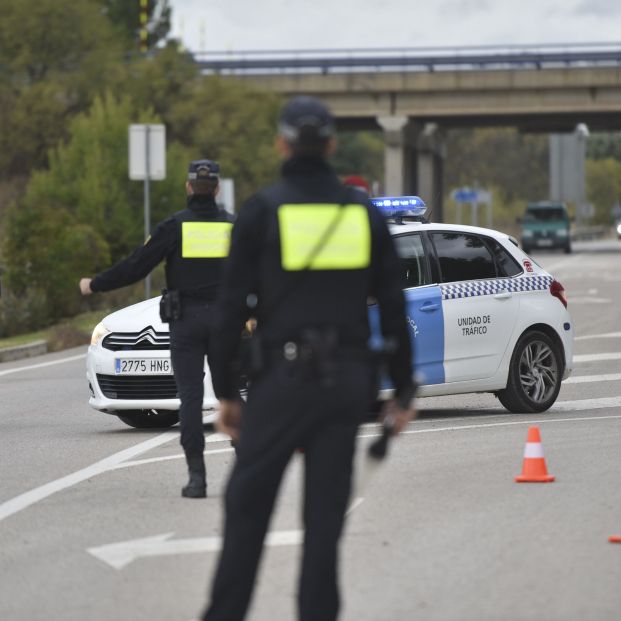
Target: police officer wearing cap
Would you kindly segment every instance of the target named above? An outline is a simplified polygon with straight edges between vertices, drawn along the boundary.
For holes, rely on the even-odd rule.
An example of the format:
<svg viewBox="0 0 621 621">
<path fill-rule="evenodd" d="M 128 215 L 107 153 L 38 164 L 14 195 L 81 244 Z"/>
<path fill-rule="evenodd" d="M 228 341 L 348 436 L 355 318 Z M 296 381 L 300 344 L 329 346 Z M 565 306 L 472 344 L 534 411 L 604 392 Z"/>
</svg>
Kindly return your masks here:
<svg viewBox="0 0 621 621">
<path fill-rule="evenodd" d="M 158 224 L 151 237 L 130 256 L 93 278 L 81 278 L 80 288 L 83 295 L 113 290 L 140 281 L 165 258 L 166 287 L 160 306 L 162 321 L 170 323 L 171 359 L 181 404 L 180 413 L 181 439 L 189 471 L 189 483 L 182 488 L 182 496 L 192 498 L 206 498 L 206 473 L 203 454 L 205 445 L 202 418 L 204 362 L 208 354 L 210 325 L 213 305 L 221 279 L 221 267 L 227 254 L 233 218 L 216 204 L 215 200 L 219 187 L 219 164 L 214 161 L 203 159 L 190 162 L 186 184 L 187 207 Z"/>
<path fill-rule="evenodd" d="M 211 593 L 211 601 L 202 618 L 207 621 L 241 621 L 246 615 L 268 525 L 284 470 L 296 449 L 302 449 L 305 471 L 304 510 L 305 539 L 298 597 L 300 621 L 333 621 L 340 607 L 337 582 L 338 546 L 351 487 L 352 466 L 357 430 L 372 399 L 367 301 L 370 296 L 379 302 L 383 337 L 389 345 L 388 368 L 397 393 L 390 406 L 393 433 L 400 431 L 414 416 L 410 339 L 407 332 L 399 262 L 388 229 L 381 215 L 359 191 L 343 186 L 326 160 L 335 147 L 333 120 L 327 108 L 315 98 L 297 97 L 282 109 L 277 145 L 284 158 L 281 180 L 252 197 L 241 209 L 233 229 L 231 245 L 214 318 L 215 339 L 211 370 L 215 391 L 220 401 L 219 429 L 237 439 L 237 458 L 226 490 L 224 542 Z M 236 360 L 241 330 L 249 315 L 259 319 L 251 346 L 253 373 L 246 404 L 237 395 Z"/>
</svg>

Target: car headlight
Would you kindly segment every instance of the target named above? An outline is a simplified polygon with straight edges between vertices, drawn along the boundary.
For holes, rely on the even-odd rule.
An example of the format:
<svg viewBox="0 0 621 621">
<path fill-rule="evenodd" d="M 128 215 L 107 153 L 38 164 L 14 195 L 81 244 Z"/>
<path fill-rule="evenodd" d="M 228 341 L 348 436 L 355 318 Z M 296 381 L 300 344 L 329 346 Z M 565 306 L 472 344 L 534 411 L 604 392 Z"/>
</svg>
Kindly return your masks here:
<svg viewBox="0 0 621 621">
<path fill-rule="evenodd" d="M 566 237 L 568 233 L 566 229 L 558 229 L 556 233 L 558 237 Z"/>
<path fill-rule="evenodd" d="M 105 336 L 111 332 L 104 324 L 100 322 L 94 329 L 91 338 L 91 345 L 97 345 Z"/>
<path fill-rule="evenodd" d="M 522 237 L 531 237 L 533 236 L 533 232 L 530 230 L 524 230 L 522 234 Z"/>
</svg>

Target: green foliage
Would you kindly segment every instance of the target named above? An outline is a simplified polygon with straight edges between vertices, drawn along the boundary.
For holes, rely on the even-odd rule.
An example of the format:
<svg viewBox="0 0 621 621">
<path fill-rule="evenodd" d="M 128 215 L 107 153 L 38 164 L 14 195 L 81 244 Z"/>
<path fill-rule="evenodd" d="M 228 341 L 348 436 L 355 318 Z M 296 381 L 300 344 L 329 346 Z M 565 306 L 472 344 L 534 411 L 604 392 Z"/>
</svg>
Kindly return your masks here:
<svg viewBox="0 0 621 621">
<path fill-rule="evenodd" d="M 364 131 L 362 132 L 345 132 L 339 133 L 338 138 L 337 150 L 332 159 L 332 163 L 336 171 L 341 177 L 352 174 L 361 175 L 370 183 L 374 181 L 383 182 L 384 172 L 384 144 L 382 136 L 379 132 Z"/>
<path fill-rule="evenodd" d="M 494 186 L 501 190 L 501 199 L 508 202 L 519 200 L 529 201 L 545 199 L 548 194 L 548 135 L 521 134 L 516 130 L 508 128 L 494 129 L 456 130 L 448 134 L 444 189 L 448 193 L 454 188 L 478 183 L 480 187 Z"/>
<path fill-rule="evenodd" d="M 50 322 L 45 296 L 41 291 L 30 288 L 19 295 L 14 294 L 4 289 L 0 301 L 0 338 L 4 338 L 36 329 L 46 325 Z M 13 345 L 9 343 L 7 347 Z"/>
<path fill-rule="evenodd" d="M 275 147 L 276 124 L 281 102 L 278 97 L 270 93 L 257 91 L 247 84 L 210 75 L 194 81 L 185 97 L 175 100 L 166 119 L 173 129 L 173 136 L 192 149 L 195 158 L 203 157 L 215 159 L 220 163 L 223 177 L 235 178 L 236 200 L 238 205 L 264 184 L 275 178 L 278 172 L 279 160 Z"/>
<path fill-rule="evenodd" d="M 11 73 L 16 81 L 26 82 L 31 84 L 45 79 L 53 74 L 72 74 L 84 67 L 94 68 L 109 52 L 112 45 L 111 30 L 106 19 L 93 0 L 0 0 L 0 61 Z"/>
<path fill-rule="evenodd" d="M 587 158 L 595 160 L 613 158 L 621 162 L 621 132 L 612 132 L 610 133 L 598 133 L 590 135 L 587 142 Z"/>
<path fill-rule="evenodd" d="M 98 92 L 102 84 L 120 72 L 118 62 L 121 57 L 121 48 L 117 43 L 110 25 L 97 4 L 90 0 L 0 0 L 0 126 L 4 129 L 0 134 L 0 178 L 28 174 L 32 169 L 47 165 L 47 153 L 59 140 L 66 138 L 67 118 L 89 106 L 93 93 Z"/>
<path fill-rule="evenodd" d="M 173 107 L 179 102 L 185 100 L 192 95 L 194 82 L 200 79 L 197 66 L 190 55 L 180 52 L 172 44 L 147 57 L 135 59 L 132 63 L 127 65 L 126 71 L 117 87 L 130 94 L 138 110 L 152 108 L 158 116 L 166 122 L 171 120 L 169 116 Z M 192 138 L 184 131 L 186 124 L 178 128 L 174 122 L 169 127 L 169 139 L 182 141 L 191 144 Z"/>
<path fill-rule="evenodd" d="M 143 240 L 142 184 L 128 180 L 128 126 L 132 121 L 157 122 L 151 111 L 138 115 L 128 97 L 118 100 L 111 95 L 97 99 L 88 113 L 77 116 L 71 124 L 69 141 L 54 151 L 50 158 L 50 169 L 33 174 L 23 201 L 9 210 L 6 220 L 6 234 L 4 242 L 7 284 L 13 292 L 18 294 L 30 287 L 44 291 L 50 316 L 55 318 L 77 312 L 81 306 L 77 286 L 78 278 L 97 272 L 125 255 Z M 172 144 L 168 155 L 169 169 L 166 181 L 152 183 L 153 222 L 184 206 L 183 181 L 185 177 L 187 155 L 183 146 Z"/>
<path fill-rule="evenodd" d="M 607 224 L 612 221 L 611 208 L 621 201 L 621 161 L 610 157 L 605 159 L 587 160 L 585 173 L 586 177 L 587 200 L 594 205 L 595 211 L 593 222 L 597 224 Z"/>
</svg>

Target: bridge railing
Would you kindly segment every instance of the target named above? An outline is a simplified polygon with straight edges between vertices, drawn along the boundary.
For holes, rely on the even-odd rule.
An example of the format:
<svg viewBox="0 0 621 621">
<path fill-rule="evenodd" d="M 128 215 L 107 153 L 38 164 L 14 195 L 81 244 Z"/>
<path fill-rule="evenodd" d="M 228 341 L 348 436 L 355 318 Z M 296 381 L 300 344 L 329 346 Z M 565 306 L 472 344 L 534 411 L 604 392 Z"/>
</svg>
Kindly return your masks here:
<svg viewBox="0 0 621 621">
<path fill-rule="evenodd" d="M 457 48 L 442 48 L 438 47 L 416 48 L 357 49 L 343 50 L 336 49 L 280 50 L 257 50 L 234 52 L 222 52 L 210 51 L 194 53 L 194 57 L 204 73 L 268 74 L 273 73 L 335 73 L 372 71 L 424 71 L 513 69 L 613 65 L 621 65 L 621 43 L 607 43 L 503 46 L 473 46 Z"/>
</svg>

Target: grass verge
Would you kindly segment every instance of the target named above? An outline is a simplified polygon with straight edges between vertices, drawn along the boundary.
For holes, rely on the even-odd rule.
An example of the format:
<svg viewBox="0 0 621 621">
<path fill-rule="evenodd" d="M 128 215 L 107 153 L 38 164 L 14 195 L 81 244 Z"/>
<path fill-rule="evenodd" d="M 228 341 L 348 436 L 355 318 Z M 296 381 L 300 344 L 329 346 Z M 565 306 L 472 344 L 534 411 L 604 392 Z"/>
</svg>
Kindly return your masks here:
<svg viewBox="0 0 621 621">
<path fill-rule="evenodd" d="M 57 351 L 89 343 L 92 331 L 96 324 L 111 311 L 106 309 L 84 313 L 58 323 L 45 329 L 25 334 L 0 339 L 0 349 L 24 345 L 40 340 L 45 340 L 48 344 L 48 351 Z"/>
</svg>

